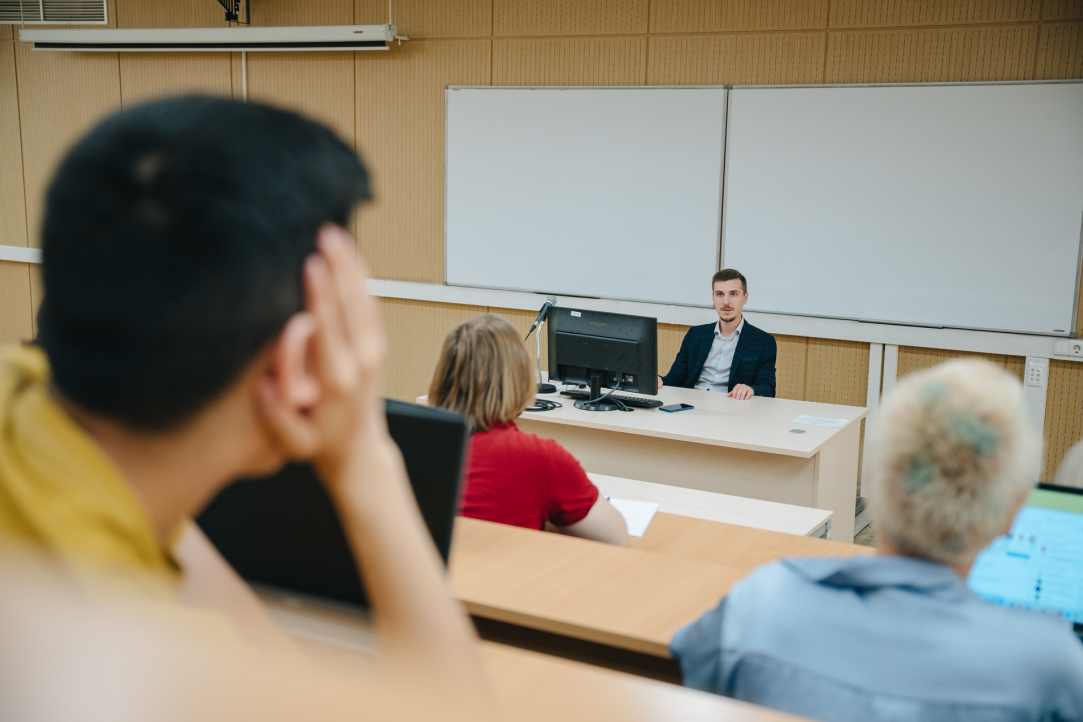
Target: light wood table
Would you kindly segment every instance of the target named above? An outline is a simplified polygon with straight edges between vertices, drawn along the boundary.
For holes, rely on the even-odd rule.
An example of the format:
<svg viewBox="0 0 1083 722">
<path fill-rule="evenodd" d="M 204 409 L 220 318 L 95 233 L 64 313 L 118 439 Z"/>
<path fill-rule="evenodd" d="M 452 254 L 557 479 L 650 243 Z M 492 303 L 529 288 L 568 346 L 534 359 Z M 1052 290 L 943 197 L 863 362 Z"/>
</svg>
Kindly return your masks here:
<svg viewBox="0 0 1083 722">
<path fill-rule="evenodd" d="M 556 395 L 543 396 L 563 403 L 561 408 L 546 412 L 522 414 L 515 422 L 522 430 L 557 441 L 578 459 L 588 472 L 833 511 L 832 536 L 837 541 L 852 542 L 856 501 L 860 423 L 869 411 L 865 408 L 758 397 L 740 402 L 718 393 L 664 386 L 656 398 L 667 404 L 690 403 L 695 409 L 675 413 L 638 409 L 631 413 L 586 411 L 574 408 L 574 400 Z M 801 415 L 845 420 L 845 426 L 838 428 L 794 424 L 791 420 Z M 417 403 L 427 403 L 427 397 L 421 396 Z"/>
<path fill-rule="evenodd" d="M 760 707 L 673 685 L 489 642 L 481 642 L 482 659 L 497 703 L 505 719 L 529 722 L 551 722 L 557 709 L 560 718 L 569 722 L 593 722 L 618 719 L 630 722 L 660 722 L 677 719 L 691 722 L 729 720 L 736 722 L 784 722 L 802 719 Z M 379 644 L 368 619 L 356 613 L 301 600 L 268 591 L 260 591 L 261 598 L 270 613 L 286 631 L 322 653 L 330 649 L 349 656 L 348 664 L 373 665 Z"/>
<path fill-rule="evenodd" d="M 865 547 L 659 513 L 642 539 L 635 540 L 629 549 L 559 535 L 460 517 L 456 520 L 449 569 L 454 592 L 470 613 L 483 618 L 658 657 L 670 658 L 668 644 L 676 630 L 716 605 L 732 585 L 759 565 L 787 555 L 828 556 L 872 553 Z"/>
<path fill-rule="evenodd" d="M 803 536 L 811 536 L 830 539 L 832 511 L 824 510 L 660 484 L 589 473 L 589 477 L 604 496 L 658 503 L 660 512 L 687 517 Z"/>
</svg>

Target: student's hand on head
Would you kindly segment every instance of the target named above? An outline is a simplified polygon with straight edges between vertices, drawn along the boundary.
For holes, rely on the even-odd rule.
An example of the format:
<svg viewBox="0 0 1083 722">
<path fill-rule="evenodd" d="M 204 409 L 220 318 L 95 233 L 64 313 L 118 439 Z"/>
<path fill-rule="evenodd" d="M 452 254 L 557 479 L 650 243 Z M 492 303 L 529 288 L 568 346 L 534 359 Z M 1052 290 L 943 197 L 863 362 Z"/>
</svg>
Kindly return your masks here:
<svg viewBox="0 0 1083 722">
<path fill-rule="evenodd" d="M 750 386 L 743 384 L 737 384 L 726 396 L 739 400 L 746 400 L 752 398 L 754 395 L 754 391 Z"/>
<path fill-rule="evenodd" d="M 387 433 L 383 402 L 379 395 L 380 377 L 387 348 L 375 302 L 365 289 L 366 267 L 356 256 L 347 231 L 330 223 L 320 230 L 317 240 L 318 253 L 308 258 L 304 268 L 306 312 L 297 316 L 298 324 L 312 328 L 309 344 L 311 371 L 316 381 L 310 404 L 292 402 L 271 379 L 264 379 L 260 390 L 264 415 L 289 458 L 311 460 L 326 483 L 333 486 L 345 477 L 352 461 L 361 455 L 396 450 Z"/>
</svg>

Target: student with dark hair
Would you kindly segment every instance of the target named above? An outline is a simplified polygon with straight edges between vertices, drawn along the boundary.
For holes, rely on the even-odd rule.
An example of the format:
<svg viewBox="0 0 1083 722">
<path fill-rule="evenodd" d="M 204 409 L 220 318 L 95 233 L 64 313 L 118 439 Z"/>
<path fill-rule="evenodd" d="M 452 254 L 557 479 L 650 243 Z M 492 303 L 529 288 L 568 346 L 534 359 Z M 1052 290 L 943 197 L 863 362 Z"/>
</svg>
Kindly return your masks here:
<svg viewBox="0 0 1083 722">
<path fill-rule="evenodd" d="M 725 392 L 732 398 L 744 400 L 757 396 L 775 397 L 775 366 L 777 347 L 774 337 L 744 320 L 742 311 L 748 300 L 747 280 L 738 270 L 725 269 L 715 273 L 712 279 L 712 301 L 719 318 L 718 322 L 690 327 L 668 374 L 658 378 L 658 389 L 665 385 Z"/>
<path fill-rule="evenodd" d="M 241 635 L 279 645 L 283 640 L 257 600 L 189 519 L 234 478 L 270 474 L 288 460 L 310 460 L 338 510 L 366 582 L 388 669 L 394 676 L 420 678 L 460 695 L 481 699 L 483 684 L 470 626 L 448 591 L 440 561 L 413 499 L 400 456 L 387 431 L 378 387 L 385 346 L 375 303 L 365 292 L 365 276 L 345 227 L 356 204 L 370 197 L 368 175 L 355 153 L 327 128 L 294 114 L 257 104 L 189 96 L 151 103 L 120 112 L 93 129 L 65 157 L 49 189 L 43 229 L 44 300 L 39 315 L 39 345 L 0 349 L 0 539 L 42 547 L 84 578 L 102 573 L 140 573 L 169 604 L 184 602 L 225 611 Z"/>
</svg>

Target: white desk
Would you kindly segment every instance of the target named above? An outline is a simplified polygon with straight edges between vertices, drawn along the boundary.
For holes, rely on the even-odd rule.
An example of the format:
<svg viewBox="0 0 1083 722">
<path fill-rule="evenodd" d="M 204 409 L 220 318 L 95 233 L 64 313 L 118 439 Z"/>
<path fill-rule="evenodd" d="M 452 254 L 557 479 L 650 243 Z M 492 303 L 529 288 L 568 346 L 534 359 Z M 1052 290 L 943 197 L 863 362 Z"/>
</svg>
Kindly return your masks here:
<svg viewBox="0 0 1083 722">
<path fill-rule="evenodd" d="M 609 476 L 592 473 L 587 474 L 604 496 L 658 503 L 660 512 L 670 514 L 796 535 L 830 539 L 832 511 L 766 501 Z"/>
<path fill-rule="evenodd" d="M 515 421 L 522 430 L 558 441 L 580 461 L 587 472 L 832 511 L 832 538 L 849 543 L 853 541 L 860 429 L 860 421 L 868 414 L 867 408 L 758 397 L 744 401 L 735 401 L 724 394 L 665 386 L 656 398 L 667 404 L 690 403 L 695 409 L 675 413 L 638 409 L 631 413 L 586 411 L 574 408 L 572 399 L 555 395 L 544 396 L 562 402 L 561 408 L 546 412 L 525 412 Z M 838 428 L 793 424 L 791 420 L 800 415 L 846 420 L 845 426 Z M 425 396 L 417 398 L 418 403 L 427 403 Z"/>
</svg>

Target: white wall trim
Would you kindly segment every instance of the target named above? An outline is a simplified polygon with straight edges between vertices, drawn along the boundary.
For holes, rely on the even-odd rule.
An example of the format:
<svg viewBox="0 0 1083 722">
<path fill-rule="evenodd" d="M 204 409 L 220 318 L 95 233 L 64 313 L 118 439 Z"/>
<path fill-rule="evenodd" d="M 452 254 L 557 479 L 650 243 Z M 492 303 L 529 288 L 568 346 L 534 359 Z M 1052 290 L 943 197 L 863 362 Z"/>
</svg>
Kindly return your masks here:
<svg viewBox="0 0 1083 722">
<path fill-rule="evenodd" d="M 862 444 L 862 458 L 865 459 L 865 450 L 871 427 L 877 415 L 881 396 L 880 392 L 881 386 L 884 349 L 883 344 L 873 343 L 870 346 L 866 406 L 870 410 L 865 420 L 865 434 Z M 859 491 L 859 496 L 865 496 L 867 471 L 863 463 Z"/>
<path fill-rule="evenodd" d="M 1083 361 L 1083 358 L 1057 355 L 1054 346 L 1058 337 L 942 328 L 931 328 L 757 312 L 746 313 L 750 322 L 770 333 L 881 344 L 895 347 L 895 362 L 899 346 L 908 346 L 962 351 Z M 369 283 L 373 293 L 381 297 L 526 310 L 538 310 L 544 301 L 544 294 L 374 279 Z M 695 307 L 642 302 L 559 296 L 557 305 L 654 317 L 661 323 L 688 325 L 709 323 L 717 318 L 712 306 Z"/>
<path fill-rule="evenodd" d="M 36 248 L 30 248 L 22 246 L 18 246 L 0 245 L 0 261 L 18 262 L 36 264 L 41 264 L 41 250 Z"/>
<path fill-rule="evenodd" d="M 884 346 L 884 356 L 881 392 L 881 399 L 891 392 L 896 384 L 898 376 L 898 364 L 899 350 L 898 345 L 890 344 Z"/>
</svg>

